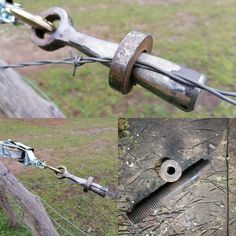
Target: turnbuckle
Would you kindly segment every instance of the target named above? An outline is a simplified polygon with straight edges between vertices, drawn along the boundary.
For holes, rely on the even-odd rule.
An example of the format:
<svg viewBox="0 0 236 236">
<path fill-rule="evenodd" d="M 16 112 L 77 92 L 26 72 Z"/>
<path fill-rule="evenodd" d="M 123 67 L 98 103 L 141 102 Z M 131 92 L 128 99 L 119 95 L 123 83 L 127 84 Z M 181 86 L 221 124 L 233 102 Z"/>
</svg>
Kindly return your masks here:
<svg viewBox="0 0 236 236">
<path fill-rule="evenodd" d="M 53 32 L 55 29 L 54 25 L 45 19 L 39 16 L 35 15 L 32 14 L 24 10 L 21 5 L 17 3 L 13 3 L 13 1 L 7 0 L 6 1 L 2 0 L 0 3 L 0 23 L 8 23 L 13 24 L 15 25 L 19 23 L 19 19 L 22 22 L 27 24 L 34 28 L 44 30 L 49 32 Z"/>
<path fill-rule="evenodd" d="M 84 192 L 88 192 L 90 190 L 102 197 L 110 196 L 111 197 L 116 197 L 115 194 L 108 191 L 108 188 L 102 186 L 92 181 L 95 179 L 93 177 L 89 177 L 88 180 L 81 178 L 71 174 L 68 172 L 66 167 L 62 166 L 60 166 L 57 168 L 47 165 L 46 162 L 40 160 L 35 157 L 34 153 L 34 149 L 24 144 L 19 142 L 15 142 L 9 139 L 10 140 L 0 141 L 0 156 L 4 158 L 13 159 L 27 166 L 33 165 L 35 167 L 52 170 L 56 175 L 58 179 L 62 179 L 66 178 L 71 180 L 75 183 L 76 183 L 84 187 Z"/>
<path fill-rule="evenodd" d="M 16 25 L 18 23 L 18 19 L 11 13 L 11 9 L 21 9 L 21 5 L 17 3 L 13 3 L 13 1 L 2 0 L 1 2 L 0 0 L 0 22 L 1 24 L 5 23 L 12 24 Z"/>
<path fill-rule="evenodd" d="M 34 149 L 24 144 L 19 142 L 15 142 L 9 139 L 10 140 L 0 141 L 0 156 L 2 156 L 4 158 L 13 159 L 18 161 L 26 166 L 28 166 L 32 165 L 39 168 L 44 168 L 45 163 L 37 158 L 34 154 Z"/>
</svg>

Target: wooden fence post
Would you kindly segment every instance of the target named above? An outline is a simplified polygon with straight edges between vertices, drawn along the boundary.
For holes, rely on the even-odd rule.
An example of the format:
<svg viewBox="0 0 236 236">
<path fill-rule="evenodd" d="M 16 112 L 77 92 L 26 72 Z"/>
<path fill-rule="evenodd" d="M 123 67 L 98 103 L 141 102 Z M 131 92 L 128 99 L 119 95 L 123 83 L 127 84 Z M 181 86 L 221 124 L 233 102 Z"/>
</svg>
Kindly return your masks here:
<svg viewBox="0 0 236 236">
<path fill-rule="evenodd" d="M 4 211 L 8 217 L 9 221 L 11 225 L 11 226 L 16 227 L 17 225 L 17 218 L 9 202 L 6 194 L 6 190 L 3 183 L 0 182 L 0 207 L 1 205 Z"/>
<path fill-rule="evenodd" d="M 14 175 L 12 175 L 8 169 L 0 162 L 0 180 L 8 191 L 11 193 L 14 198 L 19 204 L 23 208 L 24 214 L 24 221 L 27 226 L 31 229 L 34 235 L 41 236 L 59 236 L 55 228 L 46 212 L 42 203 L 38 197 L 33 194 L 28 190 L 16 179 Z"/>
<path fill-rule="evenodd" d="M 30 85 L 26 83 L 16 71 L 12 69 L 8 69 L 6 70 L 0 70 L 0 113 L 9 118 L 65 118 L 64 114 L 62 113 L 54 103 L 49 101 L 45 99 L 36 92 Z M 0 60 L 0 65 L 7 65 L 4 61 Z"/>
</svg>

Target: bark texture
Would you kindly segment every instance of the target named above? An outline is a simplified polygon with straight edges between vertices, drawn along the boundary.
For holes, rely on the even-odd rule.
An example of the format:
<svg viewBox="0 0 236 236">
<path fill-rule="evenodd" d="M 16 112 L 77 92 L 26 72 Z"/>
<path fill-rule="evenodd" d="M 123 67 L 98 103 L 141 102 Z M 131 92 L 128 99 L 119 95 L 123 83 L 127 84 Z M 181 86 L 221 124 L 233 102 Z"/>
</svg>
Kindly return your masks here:
<svg viewBox="0 0 236 236">
<path fill-rule="evenodd" d="M 235 207 L 236 198 L 235 191 L 235 172 L 236 166 L 235 157 L 236 144 L 235 140 L 236 128 L 235 121 L 224 119 L 181 120 L 161 119 L 128 119 L 126 124 L 122 124 L 122 129 L 119 133 L 119 156 L 121 166 L 119 176 L 119 185 L 120 195 L 119 204 L 119 235 L 125 236 L 132 235 L 160 235 L 164 236 L 175 235 L 191 235 L 195 236 L 200 235 L 228 235 L 235 235 L 236 216 Z M 151 215 L 138 224 L 132 224 L 127 215 L 137 203 L 144 199 L 165 184 L 158 174 L 158 169 L 160 164 L 160 160 L 166 158 L 176 160 L 184 170 L 202 158 L 209 160 L 212 166 L 209 171 L 202 174 L 200 180 L 196 182 L 190 187 L 179 194 L 174 194 L 169 202 L 161 207 L 154 209 Z M 230 151 L 229 169 L 227 166 L 227 156 Z M 229 200 L 227 197 L 227 191 L 229 191 Z M 229 170 L 229 175 L 227 178 L 227 170 Z M 229 189 L 227 189 L 227 181 L 229 185 Z"/>
</svg>

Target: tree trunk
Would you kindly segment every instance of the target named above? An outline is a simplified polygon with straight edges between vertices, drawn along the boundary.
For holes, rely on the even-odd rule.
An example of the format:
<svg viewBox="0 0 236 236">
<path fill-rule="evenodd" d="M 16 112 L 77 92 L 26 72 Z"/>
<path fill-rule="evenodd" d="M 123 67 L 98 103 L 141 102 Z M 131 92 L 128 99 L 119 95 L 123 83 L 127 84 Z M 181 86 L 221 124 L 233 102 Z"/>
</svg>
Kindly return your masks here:
<svg viewBox="0 0 236 236">
<path fill-rule="evenodd" d="M 25 222 L 32 231 L 34 235 L 41 236 L 59 236 L 50 219 L 46 212 L 42 203 L 38 198 L 38 197 L 33 194 L 22 185 L 10 172 L 0 161 L 0 180 L 8 191 L 12 194 L 15 199 L 23 209 L 24 211 Z"/>
<path fill-rule="evenodd" d="M 48 101 L 42 97 L 28 84 L 23 80 L 19 74 L 12 69 L 5 70 L 0 70 L 0 111 L 5 117 L 12 118 L 66 118 L 63 114 L 53 102 Z M 7 65 L 4 61 L 0 60 L 0 65 Z"/>
</svg>

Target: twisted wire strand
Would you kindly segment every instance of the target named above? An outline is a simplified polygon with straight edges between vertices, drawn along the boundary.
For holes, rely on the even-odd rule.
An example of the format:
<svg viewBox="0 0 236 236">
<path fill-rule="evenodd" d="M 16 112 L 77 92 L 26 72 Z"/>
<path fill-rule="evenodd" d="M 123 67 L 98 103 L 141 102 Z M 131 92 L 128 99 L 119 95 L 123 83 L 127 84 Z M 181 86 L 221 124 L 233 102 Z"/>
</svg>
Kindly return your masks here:
<svg viewBox="0 0 236 236">
<path fill-rule="evenodd" d="M 37 194 L 31 189 L 27 187 L 28 190 L 35 195 L 49 208 L 57 215 L 66 222 L 80 232 L 80 234 L 86 236 L 90 236 L 86 231 L 77 226 L 68 219 L 62 215 L 56 210 L 48 203 Z M 60 228 L 66 229 L 64 227 L 60 225 Z M 70 231 L 66 230 L 69 233 L 73 235 Z M 55 219 L 52 220 L 55 222 Z M 59 224 L 57 221 L 56 224 Z M 51 216 L 50 218 L 52 219 Z"/>
<path fill-rule="evenodd" d="M 20 68 L 33 66 L 56 65 L 71 65 L 74 67 L 73 76 L 75 76 L 77 68 L 82 66 L 86 64 L 95 63 L 109 64 L 112 60 L 108 58 L 83 57 L 79 55 L 75 57 L 72 54 L 71 57 L 66 58 L 61 60 L 40 60 L 32 62 L 23 62 L 14 64 L 4 65 L 0 65 L 0 70 L 5 70 L 11 68 Z M 135 66 L 144 69 L 159 73 L 170 78 L 179 83 L 188 84 L 193 87 L 196 88 L 204 90 L 213 95 L 219 98 L 224 101 L 229 103 L 233 105 L 236 105 L 236 100 L 229 97 L 236 97 L 236 92 L 231 92 L 213 88 L 204 84 L 192 80 L 185 77 L 180 76 L 174 73 L 169 72 L 160 68 L 156 66 L 146 65 L 139 63 L 135 63 Z"/>
</svg>

